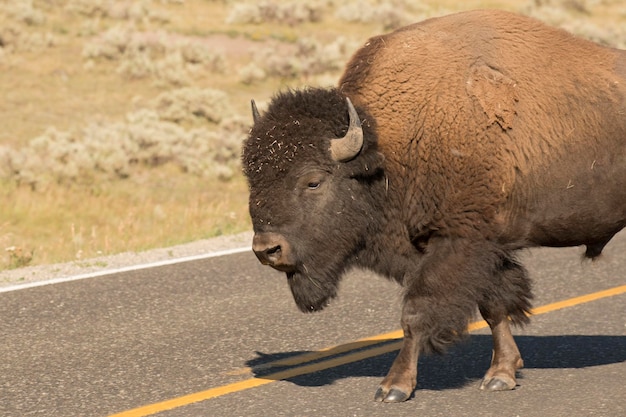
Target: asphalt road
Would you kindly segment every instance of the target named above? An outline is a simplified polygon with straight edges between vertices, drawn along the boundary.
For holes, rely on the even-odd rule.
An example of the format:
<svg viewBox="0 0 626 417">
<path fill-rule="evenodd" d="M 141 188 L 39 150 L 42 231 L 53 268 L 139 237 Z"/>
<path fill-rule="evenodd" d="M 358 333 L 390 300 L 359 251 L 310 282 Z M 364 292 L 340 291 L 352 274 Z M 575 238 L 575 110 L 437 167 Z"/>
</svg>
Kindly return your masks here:
<svg viewBox="0 0 626 417">
<path fill-rule="evenodd" d="M 251 252 L 125 273 L 0 293 L 0 417 L 44 416 L 49 417 L 125 416 L 382 416 L 626 416 L 626 233 L 620 234 L 606 247 L 604 257 L 596 262 L 580 262 L 582 248 L 533 250 L 522 256 L 535 282 L 535 307 L 548 306 L 533 318 L 530 326 L 515 332 L 525 363 L 515 391 L 492 393 L 478 391 L 478 383 L 490 360 L 491 341 L 485 328 L 472 333 L 469 339 L 442 357 L 420 357 L 418 388 L 411 400 L 401 404 L 374 403 L 373 394 L 396 354 L 401 292 L 397 286 L 371 274 L 357 271 L 345 278 L 339 298 L 319 314 L 302 314 L 295 308 L 283 275 L 259 265 Z M 561 306 L 553 303 L 606 290 L 594 300 L 576 298 Z M 362 340 L 381 335 L 374 346 Z"/>
</svg>

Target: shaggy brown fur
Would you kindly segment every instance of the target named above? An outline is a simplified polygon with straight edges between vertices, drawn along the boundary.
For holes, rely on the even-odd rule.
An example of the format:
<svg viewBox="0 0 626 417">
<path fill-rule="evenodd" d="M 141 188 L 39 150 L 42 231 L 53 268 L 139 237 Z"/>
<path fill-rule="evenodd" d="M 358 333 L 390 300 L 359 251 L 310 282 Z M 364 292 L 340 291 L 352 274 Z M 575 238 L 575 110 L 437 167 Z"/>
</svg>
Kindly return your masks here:
<svg viewBox="0 0 626 417">
<path fill-rule="evenodd" d="M 493 361 L 480 388 L 497 391 L 515 387 L 515 371 L 524 364 L 509 330 L 509 320 L 516 324 L 526 323 L 531 300 L 530 279 L 513 255 L 516 250 L 536 246 L 587 246 L 586 256 L 596 258 L 611 238 L 626 225 L 626 52 L 599 46 L 525 17 L 499 11 L 474 11 L 433 19 L 370 40 L 351 59 L 337 89 L 310 89 L 277 94 L 266 113 L 258 116 L 243 151 L 244 171 L 250 184 L 250 211 L 255 232 L 255 251 L 260 260 L 286 273 L 297 306 L 304 311 L 320 311 L 336 295 L 341 276 L 351 266 L 367 267 L 405 286 L 402 321 L 405 337 L 402 350 L 375 395 L 376 401 L 406 401 L 415 386 L 419 352 L 442 351 L 461 337 L 477 307 L 492 329 L 494 345 Z M 346 134 L 348 123 L 347 97 L 353 101 L 362 124 L 364 143 L 359 153 L 345 162 L 334 161 L 329 151 L 332 141 Z"/>
<path fill-rule="evenodd" d="M 412 235 L 419 235 L 430 229 L 447 230 L 455 234 L 470 235 L 477 232 L 515 249 L 533 245 L 566 246 L 585 244 L 590 247 L 588 255 L 597 256 L 611 237 L 625 225 L 626 211 L 626 85 L 626 52 L 599 46 L 525 17 L 498 11 L 474 11 L 429 20 L 368 41 L 352 58 L 339 84 L 341 92 L 363 107 L 378 121 L 378 145 L 388 161 L 386 167 L 397 188 L 407 190 L 404 203 Z M 602 227 L 589 227 L 590 222 Z"/>
</svg>

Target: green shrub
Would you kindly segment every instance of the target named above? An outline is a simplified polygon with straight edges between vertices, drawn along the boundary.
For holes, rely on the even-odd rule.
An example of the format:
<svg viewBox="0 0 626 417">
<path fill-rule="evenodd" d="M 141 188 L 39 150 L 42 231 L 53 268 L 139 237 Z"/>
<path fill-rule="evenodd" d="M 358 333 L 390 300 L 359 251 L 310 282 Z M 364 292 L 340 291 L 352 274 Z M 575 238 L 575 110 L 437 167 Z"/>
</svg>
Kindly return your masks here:
<svg viewBox="0 0 626 417">
<path fill-rule="evenodd" d="M 91 41 L 86 43 L 83 48 L 82 54 L 84 58 L 93 59 L 103 58 L 113 60 L 117 60 L 125 54 L 133 36 L 133 30 L 132 26 L 126 25 L 115 25 L 95 38 Z"/>
<path fill-rule="evenodd" d="M 323 10 L 326 2 L 322 1 L 311 1 L 307 2 L 297 1 L 261 1 L 252 3 L 235 3 L 231 9 L 226 21 L 228 24 L 249 24 L 276 23 L 294 25 L 306 22 L 319 22 L 322 18 Z"/>
<path fill-rule="evenodd" d="M 102 59 L 111 60 L 118 62 L 117 72 L 126 78 L 152 78 L 156 80 L 175 85 L 189 85 L 191 80 L 190 73 L 203 70 L 219 73 L 225 72 L 227 65 L 223 53 L 213 51 L 200 39 L 176 36 L 164 31 L 148 32 L 137 31 L 133 24 L 120 24 L 112 27 L 84 44 L 83 57 L 94 62 Z"/>
<path fill-rule="evenodd" d="M 0 5 L 0 12 L 4 12 L 12 20 L 24 23 L 30 26 L 37 26 L 42 24 L 45 22 L 46 18 L 44 13 L 33 5 L 33 0 L 20 0 L 18 1 L 10 1 Z"/>
<path fill-rule="evenodd" d="M 385 3 L 376 5 L 366 0 L 353 2 L 344 4 L 337 9 L 335 16 L 340 19 L 350 22 L 369 23 L 381 23 L 385 29 L 391 29 L 399 27 L 409 23 L 411 19 L 402 7 L 397 7 L 390 3 Z"/>
<path fill-rule="evenodd" d="M 251 63 L 241 69 L 239 73 L 240 81 L 247 84 L 260 81 L 267 77 L 272 77 L 289 79 L 300 78 L 308 78 L 318 75 L 341 70 L 354 51 L 358 47 L 359 43 L 340 36 L 334 42 L 323 44 L 312 38 L 300 38 L 293 47 L 285 48 L 266 47 L 257 51 Z"/>
<path fill-rule="evenodd" d="M 34 250 L 27 251 L 20 247 L 12 246 L 5 248 L 5 250 L 8 255 L 9 259 L 8 258 L 7 269 L 14 269 L 21 268 L 27 266 L 32 262 L 34 255 Z"/>
<path fill-rule="evenodd" d="M 254 62 L 250 62 L 250 63 L 243 67 L 239 69 L 238 73 L 240 81 L 245 84 L 254 84 L 262 82 L 267 79 L 268 76 L 266 71 Z"/>
<path fill-rule="evenodd" d="M 134 1 L 122 0 L 68 0 L 65 6 L 65 10 L 69 13 L 91 18 L 106 18 L 114 20 L 120 20 L 145 23 L 165 23 L 169 21 L 169 15 L 155 7 L 155 3 L 181 3 L 181 1 L 167 1 L 161 0 L 157 2 L 152 0 L 138 0 Z"/>
<path fill-rule="evenodd" d="M 13 21 L 0 26 L 0 48 L 4 53 L 27 52 L 35 52 L 53 46 L 57 43 L 57 38 L 50 32 L 35 30 L 31 28 L 20 25 Z"/>
<path fill-rule="evenodd" d="M 406 0 L 358 0 L 342 2 L 337 8 L 335 12 L 335 17 L 348 22 L 372 24 L 381 24 L 384 30 L 390 30 L 431 17 L 448 13 L 448 11 L 441 8 L 433 9 L 427 4 L 420 1 Z"/>
<path fill-rule="evenodd" d="M 160 94 L 155 101 L 155 107 L 158 114 L 161 119 L 178 123 L 184 121 L 194 120 L 200 118 L 213 123 L 218 123 L 233 113 L 226 93 L 222 91 L 211 89 L 182 88 Z"/>
<path fill-rule="evenodd" d="M 590 0 L 531 0 L 520 11 L 523 13 L 541 20 L 553 26 L 560 27 L 576 35 L 607 46 L 617 47 L 622 49 L 626 48 L 626 27 L 623 25 L 605 22 L 601 26 L 593 22 L 593 18 L 596 9 L 601 2 Z M 626 13 L 626 7 L 623 12 Z"/>
<path fill-rule="evenodd" d="M 107 14 L 107 3 L 110 3 L 106 0 L 70 0 L 65 4 L 65 9 L 69 12 L 78 14 L 89 17 L 105 17 Z"/>
</svg>

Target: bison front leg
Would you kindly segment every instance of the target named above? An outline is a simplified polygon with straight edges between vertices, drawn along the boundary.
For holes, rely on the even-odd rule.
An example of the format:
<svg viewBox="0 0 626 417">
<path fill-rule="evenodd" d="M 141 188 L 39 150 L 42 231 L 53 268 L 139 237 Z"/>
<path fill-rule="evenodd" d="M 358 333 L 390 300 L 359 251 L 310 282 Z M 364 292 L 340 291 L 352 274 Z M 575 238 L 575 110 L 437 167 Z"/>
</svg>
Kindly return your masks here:
<svg viewBox="0 0 626 417">
<path fill-rule="evenodd" d="M 473 279 L 477 267 L 472 254 L 475 246 L 471 242 L 437 239 L 429 242 L 429 250 L 412 271 L 407 271 L 404 284 L 405 290 L 402 318 L 402 326 L 404 334 L 404 341 L 399 354 L 376 392 L 375 401 L 398 402 L 408 400 L 416 385 L 418 357 L 420 353 L 436 352 L 441 353 L 465 334 L 469 318 L 473 315 L 477 302 L 472 295 Z"/>
<path fill-rule="evenodd" d="M 530 308 L 530 285 L 525 269 L 508 254 L 489 241 L 480 240 L 432 238 L 428 245 L 428 249 L 413 271 L 406 271 L 402 325 L 405 337 L 401 351 L 375 394 L 376 401 L 397 402 L 408 399 L 416 385 L 418 356 L 422 352 L 443 352 L 466 333 L 468 324 L 478 305 L 492 329 L 494 341 L 494 354 L 492 365 L 485 378 L 484 389 L 495 390 L 510 389 L 515 386 L 515 371 L 522 366 L 522 361 L 511 334 L 507 317 L 516 324 L 524 324 L 528 319 L 526 314 Z"/>
<path fill-rule="evenodd" d="M 411 395 L 416 386 L 417 374 L 417 367 L 419 352 L 419 336 L 415 331 L 412 321 L 413 314 L 406 310 L 411 308 L 405 304 L 402 316 L 402 325 L 404 336 L 402 347 L 399 354 L 394 361 L 387 375 L 382 382 L 376 392 L 375 397 L 375 401 L 384 402 L 402 402 L 407 400 Z"/>
<path fill-rule="evenodd" d="M 497 391 L 510 390 L 514 389 L 516 385 L 516 371 L 523 367 L 523 361 L 510 329 L 509 321 L 503 311 L 495 314 L 480 307 L 481 314 L 491 328 L 493 340 L 493 348 L 491 365 L 487 372 L 480 386 L 481 390 Z"/>
<path fill-rule="evenodd" d="M 473 312 L 475 305 L 454 295 L 441 296 L 423 296 L 413 297 L 410 290 L 405 297 L 402 314 L 402 325 L 404 336 L 402 348 L 376 392 L 375 401 L 394 402 L 401 402 L 407 400 L 411 395 L 416 386 L 418 370 L 417 366 L 420 353 L 436 352 L 441 353 L 450 345 L 461 338 L 466 329 L 467 323 Z"/>
</svg>

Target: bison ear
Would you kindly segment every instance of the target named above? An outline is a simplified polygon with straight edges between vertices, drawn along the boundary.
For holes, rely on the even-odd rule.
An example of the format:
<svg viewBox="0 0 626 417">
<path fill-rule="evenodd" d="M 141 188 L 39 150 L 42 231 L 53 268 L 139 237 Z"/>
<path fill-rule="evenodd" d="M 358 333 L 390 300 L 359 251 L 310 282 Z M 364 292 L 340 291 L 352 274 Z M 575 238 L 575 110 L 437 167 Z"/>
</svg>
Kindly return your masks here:
<svg viewBox="0 0 626 417">
<path fill-rule="evenodd" d="M 363 145 L 363 131 L 359 117 L 349 98 L 346 98 L 349 116 L 349 128 L 346 134 L 343 138 L 335 139 L 331 140 L 330 150 L 332 158 L 336 161 L 341 162 L 346 162 L 354 158 L 360 152 Z"/>
<path fill-rule="evenodd" d="M 251 101 L 251 105 L 253 120 L 254 123 L 256 124 L 260 118 L 260 114 L 258 110 L 255 102 L 253 98 Z"/>
</svg>

